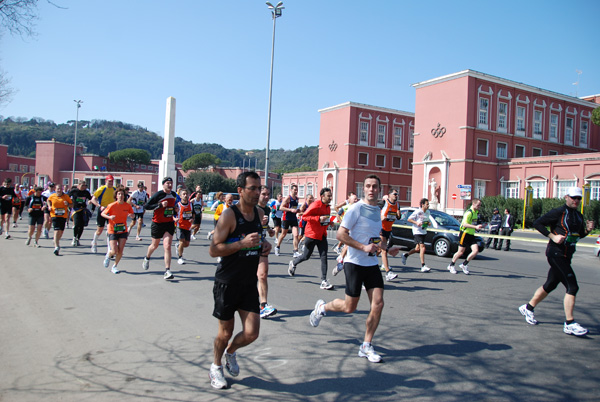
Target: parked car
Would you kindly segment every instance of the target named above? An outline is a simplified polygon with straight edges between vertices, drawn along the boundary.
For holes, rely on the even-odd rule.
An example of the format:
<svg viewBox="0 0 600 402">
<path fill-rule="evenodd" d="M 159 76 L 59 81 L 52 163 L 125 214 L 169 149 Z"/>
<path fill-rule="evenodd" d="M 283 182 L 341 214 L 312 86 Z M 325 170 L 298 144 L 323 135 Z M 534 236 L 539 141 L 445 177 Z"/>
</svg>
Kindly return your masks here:
<svg viewBox="0 0 600 402">
<path fill-rule="evenodd" d="M 455 253 L 458 249 L 459 238 L 458 233 L 460 226 L 460 222 L 448 214 L 440 211 L 433 210 L 429 210 L 431 216 L 438 224 L 438 229 L 456 231 L 456 233 L 451 233 L 439 231 L 430 226 L 425 239 L 425 243 L 426 251 L 434 253 L 439 256 L 444 257 L 448 257 Z M 418 207 L 405 207 L 401 209 L 401 217 L 394 224 L 392 228 L 392 244 L 410 248 L 414 247 L 414 239 L 411 227 L 411 223 L 406 220 Z M 484 249 L 484 239 L 477 235 L 476 238 L 480 254 Z"/>
<path fill-rule="evenodd" d="M 599 235 L 596 240 L 595 249 L 594 247 L 594 252 L 597 257 L 600 257 L 600 235 Z"/>
</svg>

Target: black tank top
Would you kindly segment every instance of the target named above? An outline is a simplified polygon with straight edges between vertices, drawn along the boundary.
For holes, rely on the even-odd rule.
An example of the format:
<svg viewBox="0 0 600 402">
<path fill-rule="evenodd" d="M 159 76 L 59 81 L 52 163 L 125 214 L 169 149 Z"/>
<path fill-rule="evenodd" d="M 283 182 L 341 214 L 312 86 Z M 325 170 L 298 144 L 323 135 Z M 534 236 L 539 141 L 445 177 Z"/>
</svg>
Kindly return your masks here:
<svg viewBox="0 0 600 402">
<path fill-rule="evenodd" d="M 298 202 L 298 198 L 294 198 L 290 195 L 290 201 L 288 207 L 288 208 L 293 209 L 297 209 L 299 204 Z M 296 213 L 294 213 L 286 211 L 285 214 L 285 220 L 288 221 L 297 221 L 297 217 Z"/>
<path fill-rule="evenodd" d="M 235 253 L 222 258 L 221 263 L 218 264 L 215 276 L 215 280 L 226 284 L 249 285 L 256 286 L 257 278 L 257 270 L 260 256 L 261 244 L 256 247 L 248 249 L 242 249 Z M 239 241 L 249 234 L 262 232 L 262 226 L 260 221 L 258 209 L 254 206 L 254 219 L 248 222 L 243 216 L 236 205 L 230 207 L 235 214 L 236 224 L 235 230 L 227 237 L 225 243 L 233 243 Z"/>
</svg>

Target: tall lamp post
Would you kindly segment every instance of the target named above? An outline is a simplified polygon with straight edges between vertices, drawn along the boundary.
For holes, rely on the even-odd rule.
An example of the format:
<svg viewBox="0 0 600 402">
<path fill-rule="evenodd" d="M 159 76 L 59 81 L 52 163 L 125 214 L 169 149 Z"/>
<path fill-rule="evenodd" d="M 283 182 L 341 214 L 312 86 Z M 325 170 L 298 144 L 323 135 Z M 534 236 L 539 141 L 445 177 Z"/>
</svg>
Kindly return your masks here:
<svg viewBox="0 0 600 402">
<path fill-rule="evenodd" d="M 281 17 L 282 15 L 283 3 L 281 0 L 275 7 L 268 1 L 266 3 L 272 14 L 273 24 L 272 47 L 271 61 L 270 76 L 269 97 L 268 116 L 267 139 L 266 147 L 265 164 L 265 180 L 264 185 L 268 187 L 269 158 L 270 138 L 271 113 L 272 97 L 273 70 L 274 60 L 275 33 L 276 23 L 276 18 Z"/>
<path fill-rule="evenodd" d="M 76 121 L 74 139 L 74 145 L 73 162 L 72 175 L 71 182 L 71 186 L 73 186 L 74 182 L 75 171 L 76 163 L 76 157 L 77 141 L 78 119 L 78 115 L 79 109 L 81 106 L 82 100 L 74 100 L 77 106 L 76 107 Z"/>
</svg>

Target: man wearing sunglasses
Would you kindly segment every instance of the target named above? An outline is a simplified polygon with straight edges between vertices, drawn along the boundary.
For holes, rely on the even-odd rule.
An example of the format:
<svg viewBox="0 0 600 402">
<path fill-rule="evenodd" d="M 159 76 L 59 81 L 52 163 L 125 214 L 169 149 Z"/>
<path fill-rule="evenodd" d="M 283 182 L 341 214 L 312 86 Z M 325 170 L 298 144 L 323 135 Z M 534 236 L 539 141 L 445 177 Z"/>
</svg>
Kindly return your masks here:
<svg viewBox="0 0 600 402">
<path fill-rule="evenodd" d="M 534 315 L 534 308 L 551 292 L 561 283 L 566 287 L 566 293 L 564 299 L 564 308 L 566 319 L 563 328 L 564 333 L 577 336 L 584 336 L 589 331 L 573 320 L 573 314 L 576 294 L 579 289 L 574 271 L 571 266 L 572 257 L 576 249 L 577 241 L 589 234 L 594 227 L 594 221 L 584 221 L 583 216 L 579 210 L 582 197 L 582 190 L 576 186 L 568 189 L 565 199 L 565 204 L 548 212 L 534 222 L 534 227 L 541 233 L 549 238 L 546 254 L 550 267 L 546 283 L 538 288 L 529 303 L 520 306 L 519 310 L 529 324 L 534 325 L 538 323 Z"/>
</svg>

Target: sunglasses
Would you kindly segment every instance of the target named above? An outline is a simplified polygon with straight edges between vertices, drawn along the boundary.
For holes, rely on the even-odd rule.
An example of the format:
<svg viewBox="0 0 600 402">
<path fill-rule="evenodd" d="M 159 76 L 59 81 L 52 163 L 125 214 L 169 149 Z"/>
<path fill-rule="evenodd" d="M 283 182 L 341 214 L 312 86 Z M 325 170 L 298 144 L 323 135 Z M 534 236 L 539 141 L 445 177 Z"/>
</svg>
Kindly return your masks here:
<svg viewBox="0 0 600 402">
<path fill-rule="evenodd" d="M 580 196 L 573 196 L 575 197 L 569 196 L 571 199 L 576 200 L 582 200 L 582 197 Z"/>
</svg>

